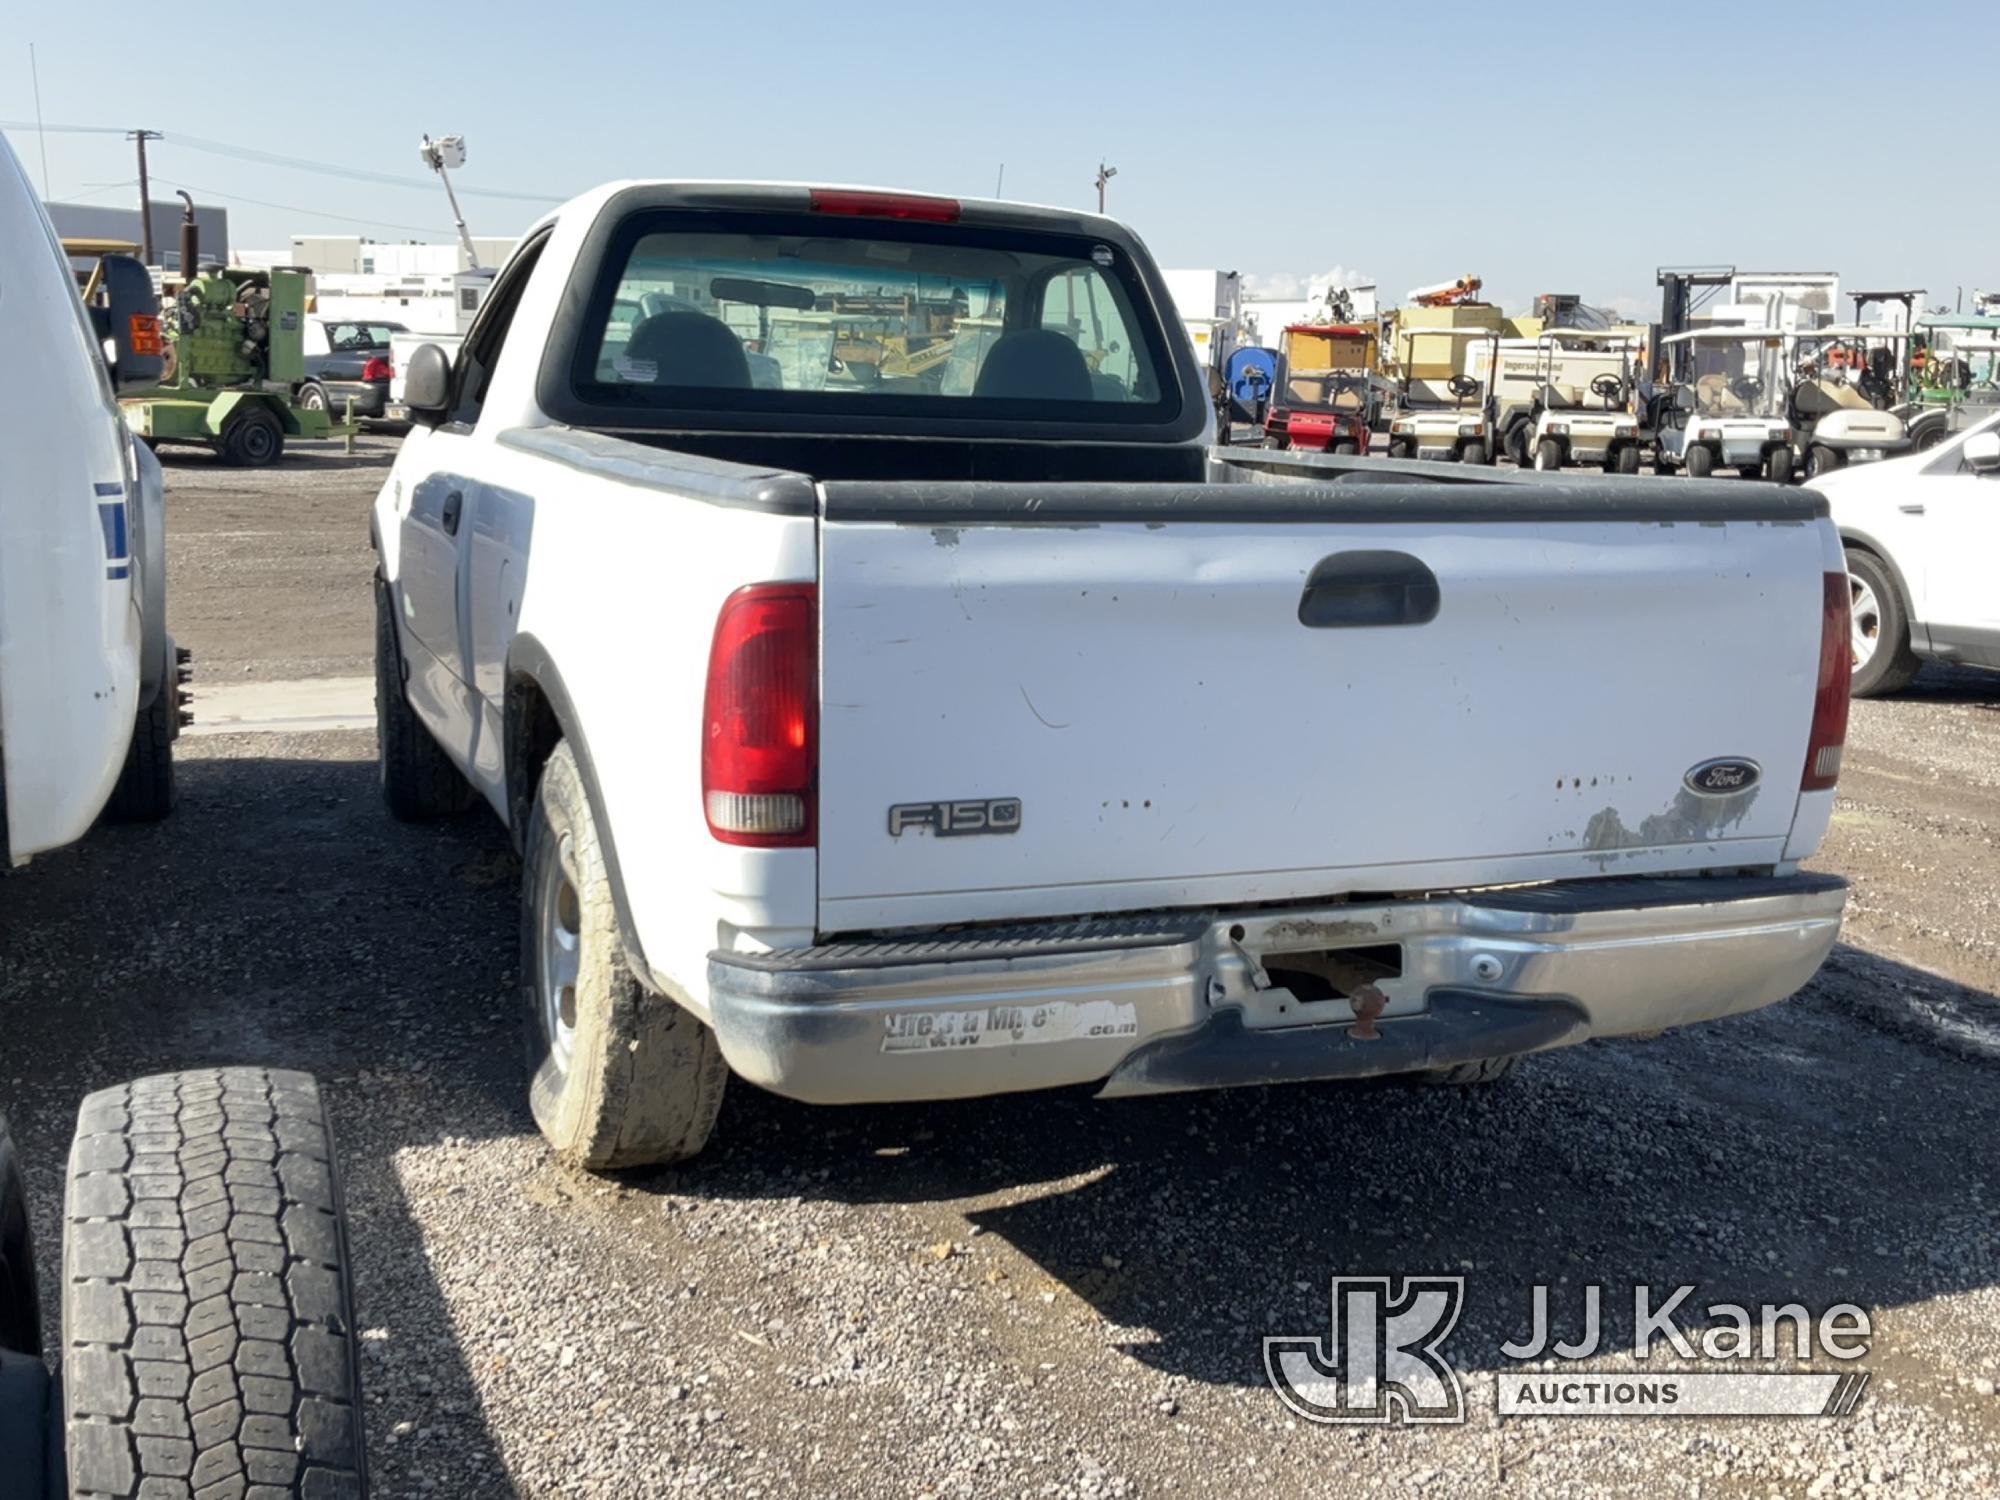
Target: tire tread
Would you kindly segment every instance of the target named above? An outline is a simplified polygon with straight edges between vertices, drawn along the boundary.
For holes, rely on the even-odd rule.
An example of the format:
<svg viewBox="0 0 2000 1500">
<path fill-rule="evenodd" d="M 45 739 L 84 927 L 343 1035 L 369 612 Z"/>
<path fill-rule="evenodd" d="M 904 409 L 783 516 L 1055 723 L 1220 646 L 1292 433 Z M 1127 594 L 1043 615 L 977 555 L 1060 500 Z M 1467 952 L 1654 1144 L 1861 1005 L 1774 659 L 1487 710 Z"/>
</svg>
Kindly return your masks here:
<svg viewBox="0 0 2000 1500">
<path fill-rule="evenodd" d="M 92 1094 L 83 1103 L 70 1159 L 63 1258 L 63 1414 L 72 1493 L 118 1500 L 204 1494 L 361 1499 L 366 1492 L 358 1355 L 338 1173 L 325 1106 L 310 1075 L 280 1070 L 225 1068 L 154 1076 Z"/>
</svg>

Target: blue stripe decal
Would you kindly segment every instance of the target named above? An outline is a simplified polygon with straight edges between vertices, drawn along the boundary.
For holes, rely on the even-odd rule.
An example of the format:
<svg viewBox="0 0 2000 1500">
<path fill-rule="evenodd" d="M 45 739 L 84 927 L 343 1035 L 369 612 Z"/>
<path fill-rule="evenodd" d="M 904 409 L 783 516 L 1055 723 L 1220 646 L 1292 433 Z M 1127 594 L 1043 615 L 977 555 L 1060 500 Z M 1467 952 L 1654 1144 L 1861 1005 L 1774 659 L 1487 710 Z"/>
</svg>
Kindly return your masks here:
<svg viewBox="0 0 2000 1500">
<path fill-rule="evenodd" d="M 126 505 L 121 499 L 115 502 L 99 502 L 98 506 L 107 559 L 113 563 L 129 558 Z"/>
<path fill-rule="evenodd" d="M 99 497 L 122 497 L 125 491 L 123 483 L 113 482 L 105 483 L 101 482 L 94 485 L 94 494 Z"/>
</svg>

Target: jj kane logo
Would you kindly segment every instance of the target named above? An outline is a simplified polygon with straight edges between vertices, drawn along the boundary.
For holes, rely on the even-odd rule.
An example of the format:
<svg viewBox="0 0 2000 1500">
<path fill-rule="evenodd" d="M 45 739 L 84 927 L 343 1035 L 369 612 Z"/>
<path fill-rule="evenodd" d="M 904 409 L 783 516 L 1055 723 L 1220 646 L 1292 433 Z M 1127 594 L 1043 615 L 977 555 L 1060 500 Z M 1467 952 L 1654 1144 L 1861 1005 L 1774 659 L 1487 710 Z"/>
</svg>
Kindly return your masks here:
<svg viewBox="0 0 2000 1500">
<path fill-rule="evenodd" d="M 1678 1321 L 1696 1289 L 1685 1284 L 1662 1296 L 1645 1284 L 1632 1288 L 1633 1365 L 1610 1369 L 1562 1368 L 1597 1355 L 1603 1347 L 1602 1287 L 1583 1288 L 1583 1324 L 1575 1340 L 1554 1336 L 1548 1286 L 1532 1287 L 1529 1334 L 1499 1345 L 1505 1359 L 1552 1362 L 1554 1371 L 1501 1369 L 1496 1378 L 1498 1415 L 1659 1416 L 1844 1416 L 1854 1411 L 1868 1380 L 1867 1373 L 1743 1369 L 1744 1361 L 1857 1360 L 1866 1354 L 1872 1330 L 1867 1313 L 1853 1304 L 1838 1304 L 1816 1316 L 1801 1304 L 1709 1304 L 1698 1334 Z M 1285 1407 L 1318 1423 L 1461 1423 L 1466 1412 L 1461 1376 L 1441 1351 L 1464 1310 L 1464 1277 L 1333 1277 L 1328 1335 L 1269 1336 L 1263 1341 L 1266 1374 Z M 1661 1352 L 1687 1362 L 1714 1361 L 1725 1368 L 1665 1371 L 1648 1362 Z"/>
</svg>

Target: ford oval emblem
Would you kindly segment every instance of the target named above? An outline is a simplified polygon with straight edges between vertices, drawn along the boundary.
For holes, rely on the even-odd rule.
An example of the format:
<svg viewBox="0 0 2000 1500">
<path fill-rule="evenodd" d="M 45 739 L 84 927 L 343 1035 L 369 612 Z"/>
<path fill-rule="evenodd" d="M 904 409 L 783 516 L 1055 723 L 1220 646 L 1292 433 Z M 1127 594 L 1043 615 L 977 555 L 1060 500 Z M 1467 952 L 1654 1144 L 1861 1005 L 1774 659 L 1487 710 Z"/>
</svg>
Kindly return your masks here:
<svg viewBox="0 0 2000 1500">
<path fill-rule="evenodd" d="M 1748 790 L 1758 784 L 1762 770 L 1756 762 L 1741 758 L 1718 758 L 1701 763 L 1690 770 L 1684 778 L 1686 786 L 1697 795 L 1713 797 L 1729 796 Z"/>
</svg>

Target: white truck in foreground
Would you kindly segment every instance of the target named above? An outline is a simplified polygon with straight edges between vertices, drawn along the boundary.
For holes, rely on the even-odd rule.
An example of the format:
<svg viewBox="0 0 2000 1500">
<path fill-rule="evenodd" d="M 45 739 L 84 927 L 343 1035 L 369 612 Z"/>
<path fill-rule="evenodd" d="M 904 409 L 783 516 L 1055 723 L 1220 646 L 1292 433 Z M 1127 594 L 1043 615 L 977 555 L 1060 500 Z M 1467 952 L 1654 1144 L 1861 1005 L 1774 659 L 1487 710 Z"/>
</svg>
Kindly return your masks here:
<svg viewBox="0 0 2000 1500">
<path fill-rule="evenodd" d="M 22 1158 L 0 1110 L 0 1495 L 9 1500 L 145 1500 L 154 1496 L 365 1497 L 358 1362 L 336 1174 L 327 1120 L 313 1080 L 299 1073 L 235 1066 L 161 1075 L 96 1091 L 81 1103 L 61 1211 L 60 1380 L 43 1363 L 43 1312 Z M 80 838 L 103 813 L 151 821 L 173 806 L 172 743 L 179 726 L 181 660 L 166 632 L 161 467 L 126 427 L 113 388 L 153 386 L 161 371 L 158 305 L 146 267 L 126 257 L 106 257 L 99 298 L 86 310 L 55 232 L 10 147 L 0 143 L 0 427 L 0 840 L 12 865 Z M 0 1013 L 0 1081 L 36 1069 Z M 124 897 L 105 892 L 108 924 Z"/>
<path fill-rule="evenodd" d="M 1083 213 L 858 190 L 640 182 L 599 188 L 537 225 L 504 270 L 456 361 L 420 350 L 407 373 L 416 422 L 374 506 L 382 790 L 399 817 L 445 815 L 483 798 L 522 850 L 522 977 L 536 1120 L 563 1157 L 597 1169 L 689 1157 L 710 1135 L 727 1072 L 807 1102 L 919 1101 L 1091 1083 L 1108 1095 L 1408 1072 L 1471 1082 L 1532 1051 L 1747 1012 L 1797 991 L 1836 940 L 1845 883 L 1800 869 L 1829 824 L 1847 714 L 1848 580 L 1824 504 L 1811 492 L 1598 477 L 1576 480 L 1212 448 L 1207 394 L 1157 269 L 1129 230 Z M 889 379 L 843 308 L 940 308 L 926 334 L 953 344 L 920 375 Z M 664 310 L 632 323 L 614 310 L 653 296 Z M 753 382 L 750 356 L 778 361 L 779 384 Z"/>
</svg>

